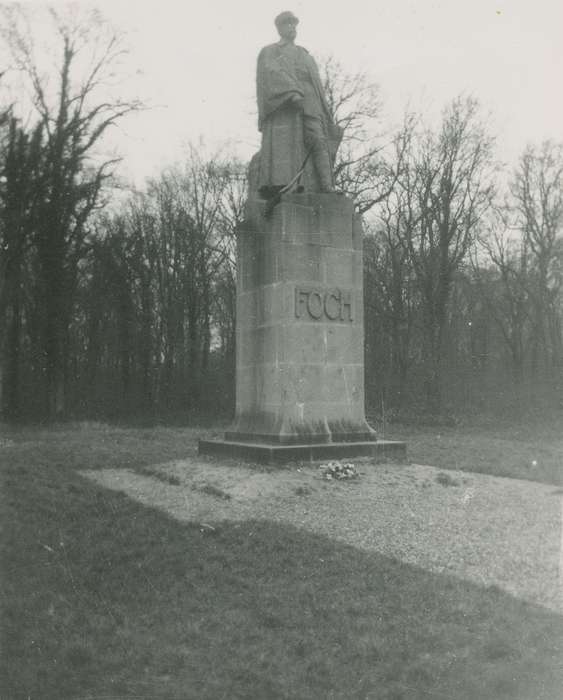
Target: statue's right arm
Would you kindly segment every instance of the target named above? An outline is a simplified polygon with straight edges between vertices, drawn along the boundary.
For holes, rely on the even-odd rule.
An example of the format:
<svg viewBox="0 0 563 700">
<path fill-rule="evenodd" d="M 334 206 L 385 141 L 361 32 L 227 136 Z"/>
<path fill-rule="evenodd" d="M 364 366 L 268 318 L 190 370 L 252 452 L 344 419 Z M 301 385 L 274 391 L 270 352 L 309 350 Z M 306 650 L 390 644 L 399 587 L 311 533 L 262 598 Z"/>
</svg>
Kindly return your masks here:
<svg viewBox="0 0 563 700">
<path fill-rule="evenodd" d="M 279 54 L 275 45 L 263 48 L 258 56 L 257 71 L 257 92 L 259 101 L 262 100 L 266 103 L 273 100 L 278 106 L 284 102 L 298 100 L 304 96 L 297 79 L 291 73 L 284 61 L 280 59 Z"/>
</svg>

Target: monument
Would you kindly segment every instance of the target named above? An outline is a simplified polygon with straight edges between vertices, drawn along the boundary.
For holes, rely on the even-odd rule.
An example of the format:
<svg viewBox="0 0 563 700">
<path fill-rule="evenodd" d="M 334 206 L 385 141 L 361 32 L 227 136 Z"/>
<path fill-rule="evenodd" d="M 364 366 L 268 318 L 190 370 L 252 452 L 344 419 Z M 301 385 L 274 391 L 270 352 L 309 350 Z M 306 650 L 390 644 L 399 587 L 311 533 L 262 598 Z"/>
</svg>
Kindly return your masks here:
<svg viewBox="0 0 563 700">
<path fill-rule="evenodd" d="M 281 40 L 261 50 L 257 65 L 258 125 L 262 135 L 261 148 L 249 166 L 249 193 L 244 224 L 237 231 L 236 382 L 236 416 L 223 441 L 199 441 L 201 454 L 220 454 L 269 462 L 350 457 L 360 455 L 405 458 L 405 443 L 378 440 L 365 418 L 364 397 L 364 363 L 362 225 L 352 200 L 335 192 L 333 164 L 343 132 L 333 121 L 315 61 L 305 49 L 295 44 L 297 19 L 291 12 L 283 12 L 274 20 Z"/>
</svg>

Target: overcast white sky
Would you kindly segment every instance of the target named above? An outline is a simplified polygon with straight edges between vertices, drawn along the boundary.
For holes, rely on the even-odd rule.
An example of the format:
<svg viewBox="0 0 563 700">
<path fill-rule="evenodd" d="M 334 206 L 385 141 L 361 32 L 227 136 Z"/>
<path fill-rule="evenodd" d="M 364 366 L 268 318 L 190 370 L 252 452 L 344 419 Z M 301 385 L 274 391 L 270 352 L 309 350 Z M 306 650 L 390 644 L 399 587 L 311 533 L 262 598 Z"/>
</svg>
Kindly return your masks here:
<svg viewBox="0 0 563 700">
<path fill-rule="evenodd" d="M 384 124 L 397 123 L 407 102 L 435 113 L 461 91 L 475 95 L 492 115 L 491 126 L 498 136 L 499 156 L 512 162 L 528 141 L 538 141 L 550 137 L 563 142 L 563 0 L 364 0 L 331 3 L 327 0 L 248 0 L 150 1 L 100 0 L 94 3 L 117 28 L 125 31 L 130 49 L 129 60 L 137 95 L 155 108 L 129 118 L 114 137 L 125 158 L 122 173 L 141 184 L 144 177 L 156 173 L 160 167 L 181 158 L 182 144 L 203 138 L 210 148 L 230 138 L 241 156 L 247 158 L 259 147 L 255 113 L 255 62 L 259 48 L 278 39 L 272 19 L 282 10 L 291 9 L 300 19 L 297 41 L 317 57 L 331 53 L 350 71 L 366 70 L 380 86 L 384 100 Z"/>
</svg>

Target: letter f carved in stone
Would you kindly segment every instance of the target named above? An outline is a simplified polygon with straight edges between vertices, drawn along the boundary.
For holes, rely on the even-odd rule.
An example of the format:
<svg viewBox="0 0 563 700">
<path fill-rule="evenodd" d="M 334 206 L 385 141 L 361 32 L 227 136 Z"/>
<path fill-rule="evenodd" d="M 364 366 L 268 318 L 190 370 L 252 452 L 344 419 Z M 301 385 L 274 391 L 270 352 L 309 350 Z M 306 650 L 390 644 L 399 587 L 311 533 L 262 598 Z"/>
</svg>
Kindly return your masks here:
<svg viewBox="0 0 563 700">
<path fill-rule="evenodd" d="M 307 307 L 310 291 L 297 286 L 295 289 L 295 314 L 296 318 L 300 318 L 303 316 L 303 312 Z"/>
</svg>

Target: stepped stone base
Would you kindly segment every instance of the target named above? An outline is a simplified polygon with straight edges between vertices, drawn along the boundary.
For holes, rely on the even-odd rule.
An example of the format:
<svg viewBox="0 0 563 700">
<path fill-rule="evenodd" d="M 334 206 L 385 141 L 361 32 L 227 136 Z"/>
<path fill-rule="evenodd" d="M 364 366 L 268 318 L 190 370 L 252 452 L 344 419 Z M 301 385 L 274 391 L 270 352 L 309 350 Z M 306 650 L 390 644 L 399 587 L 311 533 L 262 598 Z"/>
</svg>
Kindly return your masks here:
<svg viewBox="0 0 563 700">
<path fill-rule="evenodd" d="M 405 460 L 406 443 L 380 440 L 366 420 L 364 404 L 364 361 L 362 223 L 350 198 L 330 194 L 288 194 L 268 213 L 264 202 L 257 202 L 237 231 L 236 386 L 236 408 L 234 421 L 223 440 L 199 442 L 199 454 L 219 455 L 265 463 L 335 459 L 368 456 L 382 460 Z"/>
<path fill-rule="evenodd" d="M 200 440 L 198 449 L 199 454 L 234 458 L 266 464 L 280 464 L 298 461 L 335 460 L 364 456 L 372 457 L 377 461 L 395 461 L 402 462 L 406 461 L 406 442 L 381 440 L 373 441 L 341 442 L 301 444 L 282 444 L 251 442 L 242 442 L 227 440 Z"/>
</svg>

